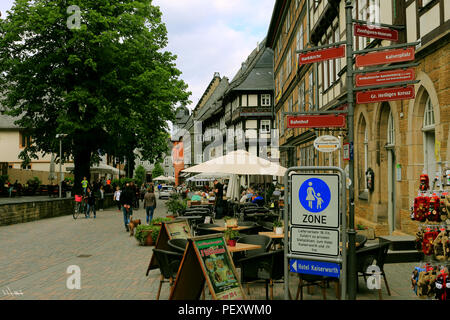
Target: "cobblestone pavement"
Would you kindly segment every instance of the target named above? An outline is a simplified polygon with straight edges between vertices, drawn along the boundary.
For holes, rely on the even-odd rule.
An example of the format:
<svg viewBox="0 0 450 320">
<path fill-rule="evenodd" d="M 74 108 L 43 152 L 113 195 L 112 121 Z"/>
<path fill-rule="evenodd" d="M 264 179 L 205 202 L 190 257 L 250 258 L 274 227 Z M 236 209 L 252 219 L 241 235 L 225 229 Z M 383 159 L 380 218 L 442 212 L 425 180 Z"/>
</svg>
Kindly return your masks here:
<svg viewBox="0 0 450 320">
<path fill-rule="evenodd" d="M 109 209 L 97 213 L 97 219 L 80 218 L 75 221 L 71 215 L 0 227 L 0 299 L 55 300 L 77 299 L 88 300 L 116 299 L 127 300 L 155 299 L 159 281 L 159 270 L 152 270 L 148 277 L 145 275 L 153 247 L 139 246 L 134 238 L 125 232 L 122 213 L 115 209 Z M 385 266 L 388 280 L 392 295 L 388 296 L 383 283 L 383 299 L 417 299 L 410 287 L 410 276 L 415 264 L 391 264 Z M 68 289 L 66 283 L 70 275 L 67 270 L 70 265 L 79 266 L 81 271 L 81 289 Z M 359 279 L 360 289 L 357 299 L 378 300 L 377 292 L 366 289 L 363 279 Z M 250 284 L 250 299 L 265 299 L 265 291 L 264 284 Z M 315 287 L 311 295 L 304 289 L 304 300 L 322 300 L 321 291 Z M 274 299 L 283 299 L 284 293 L 283 284 L 277 283 L 274 287 Z M 166 215 L 166 209 L 163 201 L 159 200 L 154 217 L 162 217 Z M 293 273 L 290 278 L 292 296 L 296 294 L 298 279 Z M 161 299 L 167 299 L 169 295 L 169 285 L 165 283 L 161 292 Z M 327 299 L 336 299 L 333 283 L 327 290 Z M 145 211 L 141 208 L 134 213 L 134 217 L 145 221 Z M 211 299 L 207 293 L 206 299 Z"/>
</svg>

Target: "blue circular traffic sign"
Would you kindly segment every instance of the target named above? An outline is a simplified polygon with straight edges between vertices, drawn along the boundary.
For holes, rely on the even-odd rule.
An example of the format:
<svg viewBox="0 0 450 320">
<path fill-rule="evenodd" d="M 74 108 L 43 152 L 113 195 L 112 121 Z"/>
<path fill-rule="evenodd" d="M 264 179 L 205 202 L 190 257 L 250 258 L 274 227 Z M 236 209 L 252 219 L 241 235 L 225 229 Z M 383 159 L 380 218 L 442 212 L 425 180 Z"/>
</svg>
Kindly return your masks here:
<svg viewBox="0 0 450 320">
<path fill-rule="evenodd" d="M 310 212 L 315 213 L 321 212 L 327 208 L 330 202 L 331 198 L 331 194 L 329 186 L 322 180 L 317 178 L 310 178 L 302 183 L 299 190 L 298 197 L 299 195 L 299 200 L 304 209 Z"/>
</svg>

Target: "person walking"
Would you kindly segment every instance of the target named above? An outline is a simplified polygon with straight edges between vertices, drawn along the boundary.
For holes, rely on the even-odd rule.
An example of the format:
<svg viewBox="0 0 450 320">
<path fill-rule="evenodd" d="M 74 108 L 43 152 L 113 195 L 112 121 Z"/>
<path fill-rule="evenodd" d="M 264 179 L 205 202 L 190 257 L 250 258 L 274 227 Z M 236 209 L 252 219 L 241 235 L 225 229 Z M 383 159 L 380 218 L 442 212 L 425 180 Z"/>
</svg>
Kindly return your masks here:
<svg viewBox="0 0 450 320">
<path fill-rule="evenodd" d="M 105 193 L 103 185 L 101 185 L 99 190 L 99 194 L 100 196 L 98 202 L 100 212 L 101 211 L 103 211 L 104 205 Z"/>
<path fill-rule="evenodd" d="M 150 224 L 152 220 L 155 208 L 156 208 L 156 197 L 154 191 L 154 187 L 152 186 L 147 189 L 146 195 L 145 193 L 144 198 L 144 207 L 146 211 L 146 218 L 147 224 Z"/>
<path fill-rule="evenodd" d="M 120 199 L 121 191 L 119 185 L 118 187 L 117 185 L 116 190 L 114 193 L 113 200 L 115 201 L 118 208 L 118 211 L 122 210 L 121 209 L 121 204 Z"/>
<path fill-rule="evenodd" d="M 122 207 L 124 222 L 125 228 L 127 232 L 129 231 L 129 227 L 128 226 L 129 220 L 133 213 L 133 201 L 135 196 L 135 192 L 134 191 L 129 184 L 130 183 L 127 183 L 125 188 L 121 194 L 120 197 L 120 201 L 122 205 Z"/>
<path fill-rule="evenodd" d="M 83 193 L 86 194 L 87 188 L 89 183 L 88 182 L 86 177 L 85 176 L 81 182 L 81 185 L 83 189 Z"/>
<path fill-rule="evenodd" d="M 94 215 L 94 219 L 96 218 L 95 199 L 95 194 L 88 186 L 86 190 L 87 202 L 87 209 L 85 217 L 88 218 L 90 217 L 90 211 L 92 210 Z"/>
</svg>

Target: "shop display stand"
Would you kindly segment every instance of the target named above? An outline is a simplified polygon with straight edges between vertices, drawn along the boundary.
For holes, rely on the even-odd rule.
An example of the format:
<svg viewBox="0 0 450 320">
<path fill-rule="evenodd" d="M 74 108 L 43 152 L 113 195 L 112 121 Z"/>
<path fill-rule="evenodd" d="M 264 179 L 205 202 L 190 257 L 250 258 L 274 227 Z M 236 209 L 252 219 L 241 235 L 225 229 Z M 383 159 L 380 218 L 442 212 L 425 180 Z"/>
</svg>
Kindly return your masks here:
<svg viewBox="0 0 450 320">
<path fill-rule="evenodd" d="M 417 265 L 413 271 L 411 277 L 412 289 L 420 298 L 430 300 L 450 300 L 450 243 L 448 239 L 450 235 L 450 217 L 448 205 L 448 200 L 449 190 L 440 185 L 440 190 L 428 190 L 428 176 L 421 174 L 421 189 L 418 193 L 411 210 L 411 218 L 418 222 L 418 230 L 416 236 L 416 249 L 423 252 L 423 258 Z"/>
</svg>

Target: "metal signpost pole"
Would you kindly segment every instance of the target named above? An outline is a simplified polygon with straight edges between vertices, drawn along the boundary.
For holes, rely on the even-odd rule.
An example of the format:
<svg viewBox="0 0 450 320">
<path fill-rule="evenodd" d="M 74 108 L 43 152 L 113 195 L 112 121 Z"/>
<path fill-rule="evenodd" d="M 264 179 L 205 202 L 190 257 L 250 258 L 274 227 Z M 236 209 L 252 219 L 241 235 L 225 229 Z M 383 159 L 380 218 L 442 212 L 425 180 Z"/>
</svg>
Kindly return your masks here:
<svg viewBox="0 0 450 320">
<path fill-rule="evenodd" d="M 356 252 L 355 241 L 356 235 L 354 222 L 354 162 L 353 157 L 350 156 L 349 165 L 349 177 L 350 181 L 349 192 L 349 206 L 348 241 L 348 290 L 348 296 L 349 300 L 355 300 L 356 298 L 357 277 L 356 272 Z M 348 119 L 347 123 L 348 129 L 348 140 L 351 145 L 354 141 L 354 134 L 353 130 L 354 118 L 353 76 L 353 30 L 352 11 L 353 7 L 351 1 L 347 0 L 345 8 L 346 12 L 346 40 L 347 76 L 346 83 L 347 89 Z"/>
</svg>

